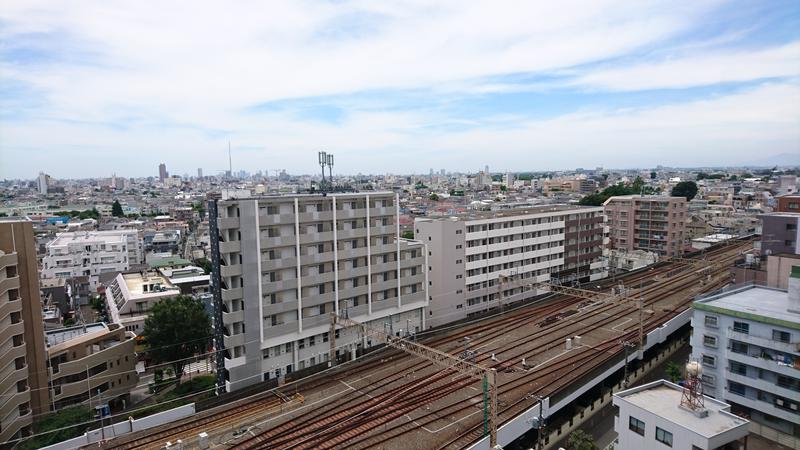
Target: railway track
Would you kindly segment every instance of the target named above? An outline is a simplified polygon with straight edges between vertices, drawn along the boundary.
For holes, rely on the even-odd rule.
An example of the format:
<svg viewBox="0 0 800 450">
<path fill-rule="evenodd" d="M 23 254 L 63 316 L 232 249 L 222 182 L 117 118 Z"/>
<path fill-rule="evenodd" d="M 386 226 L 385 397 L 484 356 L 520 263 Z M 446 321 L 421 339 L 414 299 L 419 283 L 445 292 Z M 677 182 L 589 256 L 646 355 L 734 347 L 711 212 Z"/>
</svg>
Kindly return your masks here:
<svg viewBox="0 0 800 450">
<path fill-rule="evenodd" d="M 423 378 L 423 382 L 433 387 L 394 399 L 391 407 L 382 410 L 378 417 L 363 413 L 376 405 L 374 401 L 363 401 L 363 396 L 387 388 L 397 381 L 400 377 L 389 377 L 365 390 L 360 390 L 360 397 L 333 403 L 330 407 L 300 415 L 271 430 L 238 442 L 233 448 L 357 448 L 379 446 L 401 437 L 407 432 L 433 423 L 442 417 L 474 408 L 475 400 L 480 394 L 440 407 L 437 411 L 388 427 L 390 423 L 412 410 L 446 397 L 475 382 L 455 377 L 450 383 L 440 386 L 436 384 L 445 376 L 452 376 L 443 370 Z M 653 312 L 644 325 L 645 334 L 687 307 L 695 294 L 715 289 L 725 285 L 725 264 L 738 256 L 738 247 L 726 246 L 703 254 L 708 261 L 721 264 L 719 269 L 698 269 L 692 264 L 668 264 L 636 277 L 643 282 L 657 276 L 671 274 L 665 283 L 643 287 L 633 293 L 643 298 L 645 307 L 656 305 L 663 296 L 684 296 L 672 309 Z M 593 367 L 617 356 L 619 352 L 619 340 L 638 337 L 638 332 L 627 327 L 621 336 L 615 336 L 533 371 L 529 376 L 520 376 L 500 384 L 500 395 L 509 394 L 525 385 L 542 386 L 535 393 L 551 394 L 568 385 L 585 372 L 574 367 L 580 361 L 582 367 Z M 580 304 L 584 299 L 561 296 L 548 307 L 540 307 L 483 325 L 468 327 L 463 331 L 426 342 L 440 348 L 469 336 L 477 336 L 477 342 L 490 342 L 504 332 L 501 325 L 526 326 L 554 312 Z M 565 322 L 556 321 L 525 337 L 493 347 L 494 353 L 507 360 L 538 355 L 563 344 L 563 338 L 575 332 L 553 333 L 555 326 Z M 572 323 L 581 322 L 589 332 L 614 322 L 636 306 L 613 304 L 586 305 L 566 319 Z M 479 422 L 471 429 L 448 441 L 442 448 L 461 448 L 481 438 L 482 426 Z M 501 420 L 508 420 L 529 401 L 524 398 L 507 404 L 499 411 Z M 427 361 L 397 368 L 397 372 L 408 370 L 420 371 L 429 367 Z M 395 386 L 380 395 L 404 392 L 420 381 Z M 517 350 L 537 340 L 541 342 L 536 350 Z M 485 350 L 478 362 L 488 361 L 490 350 Z M 369 431 L 383 427 L 377 437 Z M 541 343 L 546 333 L 555 335 Z M 502 363 L 490 364 L 501 368 Z"/>
</svg>

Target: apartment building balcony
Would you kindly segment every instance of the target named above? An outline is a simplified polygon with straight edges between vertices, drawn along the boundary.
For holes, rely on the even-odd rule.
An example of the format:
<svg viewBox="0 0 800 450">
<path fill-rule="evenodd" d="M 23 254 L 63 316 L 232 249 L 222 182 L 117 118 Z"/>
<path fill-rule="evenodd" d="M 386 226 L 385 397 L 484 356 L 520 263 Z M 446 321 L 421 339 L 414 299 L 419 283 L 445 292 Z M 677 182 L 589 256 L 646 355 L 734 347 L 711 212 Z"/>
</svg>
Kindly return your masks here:
<svg viewBox="0 0 800 450">
<path fill-rule="evenodd" d="M 329 211 L 311 212 L 300 212 L 298 216 L 301 224 L 309 222 L 328 222 L 332 221 L 332 211 L 328 210 Z M 337 220 L 338 218 L 338 210 L 337 212 Z"/>
<path fill-rule="evenodd" d="M 406 286 L 420 283 L 423 284 L 425 283 L 425 273 L 418 273 L 415 275 L 402 277 L 400 278 L 402 286 Z M 392 280 L 395 281 L 397 280 Z"/>
<path fill-rule="evenodd" d="M 300 245 L 309 244 L 313 244 L 318 243 L 329 242 L 333 240 L 333 231 L 322 231 L 324 232 L 300 233 Z"/>
<path fill-rule="evenodd" d="M 337 211 L 337 221 L 344 219 L 366 218 L 366 208 L 359 208 L 357 209 L 343 209 Z"/>
<path fill-rule="evenodd" d="M 304 308 L 307 307 L 317 306 L 322 304 L 331 303 L 335 302 L 335 295 L 332 291 L 327 293 L 304 296 L 302 300 L 302 305 Z M 296 302 L 295 305 L 296 308 Z"/>
<path fill-rule="evenodd" d="M 230 253 L 241 252 L 241 241 L 229 241 L 225 242 L 219 242 L 219 249 L 221 253 Z"/>
<path fill-rule="evenodd" d="M 393 205 L 389 207 L 376 207 L 370 208 L 370 217 L 372 218 L 380 216 L 387 216 L 391 215 L 392 216 L 396 213 L 396 209 Z"/>
<path fill-rule="evenodd" d="M 245 333 L 238 333 L 240 334 L 230 335 L 231 336 L 224 335 L 223 338 L 225 348 L 230 349 L 234 347 L 243 345 L 245 341 Z"/>
<path fill-rule="evenodd" d="M 260 227 L 284 224 L 293 224 L 295 221 L 295 217 L 293 213 L 283 213 L 281 214 L 259 214 L 259 223 Z"/>
<path fill-rule="evenodd" d="M 286 312 L 291 311 L 296 311 L 298 305 L 296 299 L 273 303 L 266 301 L 263 306 L 263 313 L 266 315 L 272 315 Z M 305 298 L 303 301 L 305 307 Z"/>
<path fill-rule="evenodd" d="M 367 230 L 366 226 L 361 228 L 349 229 L 343 229 L 337 230 L 337 239 L 342 240 L 360 238 L 365 238 L 367 235 Z"/>
<path fill-rule="evenodd" d="M 290 279 L 286 279 L 273 282 L 264 282 L 262 292 L 264 294 L 292 289 L 293 290 L 297 290 L 298 282 L 297 278 L 292 278 Z"/>
<path fill-rule="evenodd" d="M 328 314 L 320 314 L 313 316 L 303 317 L 302 321 L 304 330 L 305 330 L 321 326 L 330 326 L 331 316 Z"/>
<path fill-rule="evenodd" d="M 397 229 L 395 223 L 390 225 L 379 225 L 371 227 L 370 232 L 371 236 L 384 235 L 396 235 Z"/>
<path fill-rule="evenodd" d="M 427 300 L 425 297 L 425 290 L 420 290 L 415 293 L 401 295 L 401 306 L 407 306 L 417 304 L 421 307 L 421 306 L 425 306 Z"/>
<path fill-rule="evenodd" d="M 729 326 L 727 334 L 729 338 L 766 348 L 777 350 L 789 353 L 800 353 L 800 341 L 798 341 L 796 335 L 792 335 L 796 338 L 794 342 L 789 342 L 777 341 L 770 338 L 735 331 Z"/>
<path fill-rule="evenodd" d="M 4 329 L 0 330 L 0 343 L 3 343 L 12 339 L 12 337 L 24 334 L 24 320 L 21 320 L 17 323 L 8 325 Z M 21 341 L 22 343 L 14 347 L 20 347 L 24 346 L 24 341 Z"/>
<path fill-rule="evenodd" d="M 0 293 L 3 293 L 13 289 L 20 289 L 20 280 L 18 274 L 17 276 L 11 277 L 6 278 L 0 281 Z"/>
<path fill-rule="evenodd" d="M 21 312 L 21 302 L 15 301 L 4 301 L 0 306 L 0 320 L 6 317 L 15 312 Z"/>
<path fill-rule="evenodd" d="M 218 223 L 218 227 L 220 230 L 240 228 L 240 222 L 239 217 L 222 217 L 217 219 Z"/>
<path fill-rule="evenodd" d="M 797 424 L 799 418 L 797 414 L 776 407 L 772 403 L 768 403 L 760 400 L 742 395 L 731 391 L 726 387 L 725 388 L 724 396 L 726 401 L 754 409 Z"/>
<path fill-rule="evenodd" d="M 12 361 L 18 358 L 25 356 L 26 352 L 26 346 L 22 345 L 18 346 L 8 345 L 9 346 L 0 347 L 0 361 L 6 362 L 8 361 Z M 27 367 L 26 363 L 22 368 Z"/>
<path fill-rule="evenodd" d="M 787 398 L 793 398 L 800 397 L 800 392 L 789 389 L 772 382 L 758 378 L 746 376 L 731 372 L 728 367 L 725 373 L 725 379 L 738 382 L 747 386 Z"/>
<path fill-rule="evenodd" d="M 267 326 L 264 329 L 264 339 L 266 339 L 280 336 L 293 333 L 297 333 L 299 329 L 299 323 L 295 321 L 291 322 L 283 323 L 277 325 Z M 305 328 L 305 321 L 304 326 Z"/>
<path fill-rule="evenodd" d="M 354 249 L 350 248 L 346 248 L 338 250 L 337 252 L 340 260 L 345 259 L 349 259 L 363 257 L 367 256 L 367 247 L 365 246 L 363 247 L 359 247 Z"/>
<path fill-rule="evenodd" d="M 269 237 L 263 232 L 260 241 L 261 249 L 263 250 L 272 248 L 287 247 L 291 246 L 292 247 L 296 246 L 297 240 L 295 235 Z"/>
<path fill-rule="evenodd" d="M 356 287 L 345 287 L 340 281 L 339 290 L 339 299 L 350 298 L 355 297 L 367 294 L 369 286 L 365 283 Z"/>
<path fill-rule="evenodd" d="M 332 250 L 327 252 L 310 254 L 305 255 L 301 255 L 300 262 L 302 266 L 312 265 L 329 262 L 332 262 L 334 255 Z"/>
<path fill-rule="evenodd" d="M 223 325 L 229 325 L 238 322 L 242 322 L 244 319 L 244 310 L 238 310 L 240 311 L 228 312 L 223 312 L 222 315 Z"/>
<path fill-rule="evenodd" d="M 232 265 L 221 266 L 220 270 L 222 277 L 226 277 L 241 276 L 242 274 L 242 266 L 238 264 Z"/>
<path fill-rule="evenodd" d="M 422 256 L 419 257 L 402 259 L 401 258 L 400 265 L 401 269 L 406 269 L 414 267 L 421 267 L 420 271 L 424 268 L 425 258 Z"/>
<path fill-rule="evenodd" d="M 26 388 L 26 390 L 14 394 L 9 397 L 0 399 L 1 406 L 0 407 L 0 417 L 8 417 L 15 410 L 19 411 L 19 405 L 30 402 L 30 388 Z M 27 412 L 24 416 L 30 415 L 30 407 Z M 23 415 L 19 416 L 23 418 Z"/>
<path fill-rule="evenodd" d="M 241 287 L 237 288 L 221 289 L 221 297 L 223 301 L 228 301 L 236 299 L 240 299 L 243 298 L 243 291 Z"/>
<path fill-rule="evenodd" d="M 369 269 L 366 265 L 353 268 L 346 268 L 346 265 L 339 263 L 339 272 L 340 288 L 343 281 L 357 277 L 366 276 L 368 273 Z"/>
<path fill-rule="evenodd" d="M 295 257 L 278 258 L 274 259 L 269 259 L 262 254 L 261 267 L 262 272 L 268 272 L 280 269 L 292 268 L 296 268 L 297 264 L 297 258 Z"/>
<path fill-rule="evenodd" d="M 377 312 L 384 311 L 390 309 L 396 309 L 398 306 L 398 301 L 397 297 L 393 297 L 384 300 L 376 301 L 372 300 L 372 311 L 374 315 Z"/>
<path fill-rule="evenodd" d="M 795 378 L 800 378 L 800 369 L 782 362 L 777 361 L 771 358 L 764 358 L 759 355 L 753 355 L 734 352 L 728 349 L 725 353 L 728 359 L 758 368 L 764 369 L 783 375 Z"/>
</svg>

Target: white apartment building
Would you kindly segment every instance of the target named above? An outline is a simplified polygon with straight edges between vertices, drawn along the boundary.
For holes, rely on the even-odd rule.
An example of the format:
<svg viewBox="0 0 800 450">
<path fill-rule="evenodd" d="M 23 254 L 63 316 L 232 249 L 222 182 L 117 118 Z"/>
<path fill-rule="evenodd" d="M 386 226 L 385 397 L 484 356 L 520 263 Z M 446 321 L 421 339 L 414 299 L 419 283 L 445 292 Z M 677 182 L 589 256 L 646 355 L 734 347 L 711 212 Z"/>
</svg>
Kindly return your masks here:
<svg viewBox="0 0 800 450">
<path fill-rule="evenodd" d="M 752 286 L 742 287 L 695 301 L 692 320 L 693 334 L 691 339 L 692 356 L 704 365 L 703 381 L 705 393 L 731 404 L 735 410 L 748 415 L 751 420 L 763 426 L 791 436 L 800 436 L 800 266 L 795 266 L 789 281 L 789 292 L 770 288 Z"/>
<path fill-rule="evenodd" d="M 693 411 L 681 406 L 683 391 L 682 387 L 664 380 L 659 380 L 614 394 L 613 401 L 615 408 L 614 430 L 618 433 L 618 439 L 613 448 L 617 450 L 667 449 L 671 448 L 685 450 L 738 450 L 747 448 L 748 421 L 731 413 L 730 406 L 721 401 L 708 397 L 704 397 L 704 414 L 697 414 Z"/>
<path fill-rule="evenodd" d="M 585 207 L 566 205 L 548 205 L 487 212 L 476 212 L 445 218 L 417 218 L 414 225 L 415 238 L 425 243 L 428 249 L 428 279 L 429 304 L 427 326 L 432 328 L 536 295 L 527 285 L 556 279 L 563 282 L 592 281 L 608 276 L 607 262 L 602 256 L 604 220 L 602 207 Z"/>
<path fill-rule="evenodd" d="M 92 231 L 59 233 L 56 238 L 47 244 L 46 254 L 43 259 L 43 267 L 41 273 L 41 278 L 69 278 L 79 276 L 89 276 L 91 289 L 95 290 L 99 284 L 99 274 L 110 272 L 120 272 L 128 270 L 131 266 L 142 262 L 142 254 L 141 243 L 136 230 L 115 230 L 111 231 Z"/>
<path fill-rule="evenodd" d="M 211 223 L 213 271 L 212 278 L 216 322 L 223 325 L 217 329 L 225 335 L 216 339 L 216 347 L 223 350 L 217 364 L 228 392 L 269 379 L 281 378 L 290 373 L 329 361 L 331 311 L 396 335 L 424 330 L 427 299 L 424 244 L 399 238 L 399 198 L 392 192 L 372 192 L 252 197 L 209 201 L 209 216 L 217 218 Z M 373 344 L 368 338 L 360 338 L 356 329 L 336 330 L 336 357 L 346 358 Z"/>
<path fill-rule="evenodd" d="M 106 292 L 106 301 L 109 318 L 112 322 L 121 325 L 125 330 L 140 334 L 144 331 L 144 323 L 152 307 L 161 300 L 181 294 L 180 289 L 172 284 L 169 279 L 157 272 L 143 272 L 121 273 L 110 283 Z"/>
</svg>

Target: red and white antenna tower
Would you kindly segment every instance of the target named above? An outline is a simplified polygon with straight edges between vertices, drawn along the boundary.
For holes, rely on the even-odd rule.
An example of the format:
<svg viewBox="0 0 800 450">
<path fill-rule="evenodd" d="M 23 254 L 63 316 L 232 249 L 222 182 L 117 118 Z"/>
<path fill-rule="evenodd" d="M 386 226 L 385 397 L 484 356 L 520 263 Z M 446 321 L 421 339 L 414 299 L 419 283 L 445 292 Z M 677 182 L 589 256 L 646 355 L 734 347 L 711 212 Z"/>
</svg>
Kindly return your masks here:
<svg viewBox="0 0 800 450">
<path fill-rule="evenodd" d="M 704 406 L 704 398 L 701 378 L 702 372 L 702 365 L 697 361 L 690 361 L 685 365 L 686 375 L 686 379 L 681 400 L 680 406 L 692 412 L 701 417 L 707 415 L 707 411 Z"/>
</svg>

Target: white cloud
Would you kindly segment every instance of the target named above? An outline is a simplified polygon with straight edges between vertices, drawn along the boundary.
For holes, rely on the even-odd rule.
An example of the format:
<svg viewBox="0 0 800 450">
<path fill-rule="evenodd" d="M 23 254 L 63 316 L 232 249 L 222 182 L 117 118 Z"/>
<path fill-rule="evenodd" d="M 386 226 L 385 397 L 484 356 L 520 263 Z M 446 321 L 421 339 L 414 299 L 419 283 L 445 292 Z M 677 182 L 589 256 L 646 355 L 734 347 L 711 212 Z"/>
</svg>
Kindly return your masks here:
<svg viewBox="0 0 800 450">
<path fill-rule="evenodd" d="M 728 82 L 740 82 L 768 78 L 800 76 L 800 41 L 795 41 L 785 45 L 756 50 L 733 50 L 719 51 L 669 59 L 664 61 L 595 70 L 578 77 L 568 84 L 583 85 L 603 89 L 621 91 L 666 88 L 683 88 L 710 85 Z"/>
</svg>

